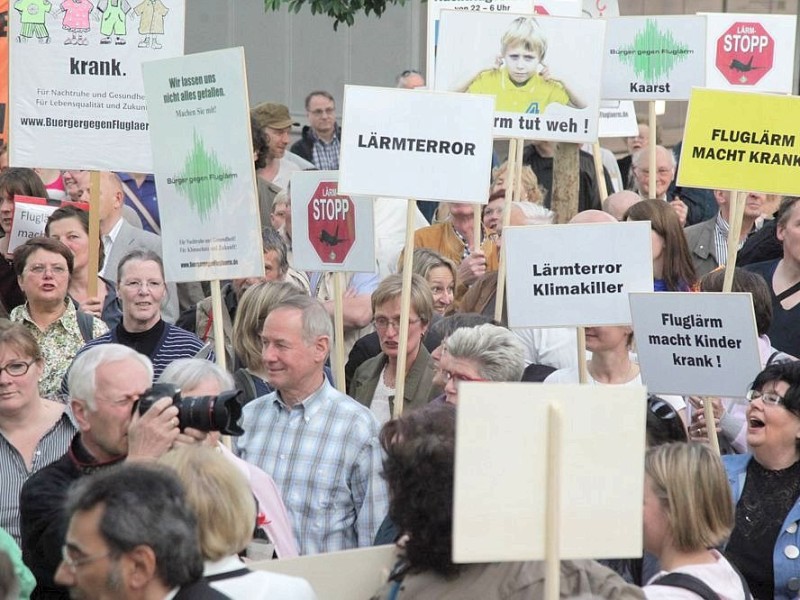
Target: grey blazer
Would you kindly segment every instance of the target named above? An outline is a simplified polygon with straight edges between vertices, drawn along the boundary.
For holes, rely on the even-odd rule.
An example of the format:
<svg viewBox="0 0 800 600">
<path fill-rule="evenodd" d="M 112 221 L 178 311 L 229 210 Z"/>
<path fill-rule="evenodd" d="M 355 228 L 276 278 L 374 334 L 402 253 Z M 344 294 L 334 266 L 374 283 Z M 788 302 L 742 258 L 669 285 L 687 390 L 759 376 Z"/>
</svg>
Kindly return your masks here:
<svg viewBox="0 0 800 600">
<path fill-rule="evenodd" d="M 161 238 L 156 234 L 136 228 L 123 220 L 122 224 L 106 261 L 104 273 L 105 278 L 116 283 L 118 266 L 124 256 L 130 252 L 137 249 L 150 250 L 162 256 Z M 162 314 L 165 321 L 174 324 L 179 314 L 177 289 L 174 282 L 169 282 L 167 286 L 167 297 L 162 305 Z"/>
<path fill-rule="evenodd" d="M 714 237 L 715 233 L 716 219 L 716 215 L 711 219 L 707 220 L 685 228 L 684 231 L 687 241 L 692 261 L 694 265 L 698 278 L 716 269 L 719 265 Z"/>
</svg>

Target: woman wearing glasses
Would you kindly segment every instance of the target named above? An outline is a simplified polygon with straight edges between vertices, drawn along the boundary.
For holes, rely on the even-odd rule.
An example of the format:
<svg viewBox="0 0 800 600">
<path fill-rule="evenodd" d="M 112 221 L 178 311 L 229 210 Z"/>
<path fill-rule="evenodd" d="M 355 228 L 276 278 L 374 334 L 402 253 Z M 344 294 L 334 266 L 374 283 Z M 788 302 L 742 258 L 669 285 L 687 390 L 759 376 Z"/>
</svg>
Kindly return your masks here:
<svg viewBox="0 0 800 600">
<path fill-rule="evenodd" d="M 44 370 L 45 362 L 35 338 L 25 326 L 1 318 L 0 323 L 0 528 L 5 529 L 20 544 L 19 496 L 24 483 L 31 475 L 62 456 L 66 451 L 76 430 L 67 412 L 67 406 L 61 403 L 44 399 L 39 392 L 38 384 Z"/>
<path fill-rule="evenodd" d="M 26 297 L 26 302 L 12 310 L 10 320 L 21 322 L 33 335 L 40 347 L 44 360 L 44 370 L 39 385 L 40 393 L 45 396 L 58 392 L 61 380 L 78 351 L 88 341 L 105 333 L 109 329 L 102 321 L 77 310 L 67 296 L 74 265 L 73 253 L 63 244 L 56 239 L 41 237 L 32 239 L 16 249 L 14 256 L 14 266 L 19 284 Z"/>
<path fill-rule="evenodd" d="M 381 353 L 361 364 L 355 372 L 350 388 L 351 396 L 369 408 L 380 422 L 384 423 L 391 418 L 394 410 L 395 391 L 398 377 L 397 366 L 400 342 L 399 324 L 402 286 L 402 274 L 395 274 L 384 279 L 373 292 L 371 301 L 374 318 L 373 322 L 379 338 Z M 433 385 L 434 367 L 430 354 L 422 343 L 433 313 L 433 301 L 430 285 L 420 276 L 412 273 L 411 288 L 411 306 L 409 315 L 404 394 L 404 413 L 428 402 L 441 391 Z"/>
<path fill-rule="evenodd" d="M 725 551 L 727 557 L 744 575 L 755 598 L 795 599 L 800 591 L 800 362 L 769 365 L 757 376 L 748 395 L 750 402 L 747 412 L 747 443 L 751 453 L 723 457 L 736 506 L 735 524 Z"/>
<path fill-rule="evenodd" d="M 193 358 L 201 354 L 210 360 L 215 360 L 213 355 L 196 335 L 164 321 L 161 308 L 167 294 L 162 259 L 152 250 L 133 250 L 121 259 L 117 269 L 117 294 L 122 304 L 122 321 L 110 331 L 86 344 L 80 352 L 99 344 L 114 343 L 125 345 L 150 358 L 153 364 L 154 379 L 156 381 L 168 364 L 179 358 Z M 61 392 L 68 392 L 66 375 L 61 382 Z"/>
</svg>

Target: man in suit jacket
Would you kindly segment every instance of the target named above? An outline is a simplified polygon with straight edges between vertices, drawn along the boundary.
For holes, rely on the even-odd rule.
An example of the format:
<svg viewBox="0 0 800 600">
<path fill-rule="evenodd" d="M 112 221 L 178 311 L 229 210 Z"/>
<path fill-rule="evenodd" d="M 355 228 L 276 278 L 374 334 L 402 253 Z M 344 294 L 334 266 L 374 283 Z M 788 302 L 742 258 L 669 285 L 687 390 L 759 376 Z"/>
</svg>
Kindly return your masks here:
<svg viewBox="0 0 800 600">
<path fill-rule="evenodd" d="M 69 494 L 66 507 L 69 523 L 61 562 L 56 573 L 56 581 L 70 589 L 74 597 L 112 597 L 124 600 L 162 600 L 168 597 L 177 599 L 208 600 L 229 598 L 203 582 L 203 560 L 197 538 L 197 523 L 186 499 L 184 490 L 176 475 L 163 468 L 135 463 L 125 463 L 115 468 L 104 470 L 79 480 Z"/>
<path fill-rule="evenodd" d="M 162 256 L 161 238 L 153 233 L 135 228 L 123 219 L 123 210 L 125 197 L 120 179 L 115 173 L 102 171 L 100 181 L 100 232 L 105 251 L 105 261 L 100 275 L 115 283 L 117 279 L 117 268 L 122 258 L 131 251 L 137 249 L 151 250 Z M 179 314 L 177 289 L 174 282 L 167 282 L 168 291 L 166 304 L 162 311 L 164 320 L 174 324 Z"/>
<path fill-rule="evenodd" d="M 702 276 L 727 263 L 727 243 L 730 219 L 730 205 L 731 191 L 714 190 L 713 194 L 720 210 L 715 217 L 688 227 L 684 229 L 692 260 L 698 277 Z M 748 192 L 745 202 L 739 246 L 743 245 L 749 235 L 759 227 L 761 220 L 761 209 L 766 198 L 764 194 Z"/>
</svg>

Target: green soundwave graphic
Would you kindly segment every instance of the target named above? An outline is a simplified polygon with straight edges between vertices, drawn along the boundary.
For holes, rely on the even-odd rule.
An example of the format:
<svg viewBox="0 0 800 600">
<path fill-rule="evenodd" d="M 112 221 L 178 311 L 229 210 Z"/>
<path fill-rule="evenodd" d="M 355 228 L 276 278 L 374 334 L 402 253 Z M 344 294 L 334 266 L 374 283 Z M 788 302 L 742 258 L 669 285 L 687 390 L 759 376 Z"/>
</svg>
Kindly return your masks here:
<svg viewBox="0 0 800 600">
<path fill-rule="evenodd" d="M 635 36 L 632 45 L 620 48 L 620 62 L 632 65 L 636 76 L 641 78 L 650 83 L 670 74 L 676 64 L 686 59 L 693 51 L 686 45 L 678 43 L 669 31 L 662 32 L 658 28 L 656 21 L 648 19 L 643 30 L 639 31 Z"/>
<path fill-rule="evenodd" d="M 204 142 L 195 129 L 193 133 L 193 142 L 192 147 L 185 160 L 183 170 L 177 179 L 175 186 L 180 193 L 189 200 L 190 206 L 198 215 L 202 221 L 208 220 L 212 211 L 216 210 L 221 200 L 223 191 L 231 185 L 231 179 L 236 177 L 228 166 L 222 164 L 213 150 L 206 150 Z"/>
</svg>

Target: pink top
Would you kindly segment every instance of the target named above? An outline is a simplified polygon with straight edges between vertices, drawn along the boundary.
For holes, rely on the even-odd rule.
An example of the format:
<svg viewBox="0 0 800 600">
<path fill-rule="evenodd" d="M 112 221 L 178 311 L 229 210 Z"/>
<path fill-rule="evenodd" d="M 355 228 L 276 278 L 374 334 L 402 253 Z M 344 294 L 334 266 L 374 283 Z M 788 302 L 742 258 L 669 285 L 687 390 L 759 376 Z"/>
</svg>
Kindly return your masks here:
<svg viewBox="0 0 800 600">
<path fill-rule="evenodd" d="M 270 476 L 260 469 L 234 455 L 223 443 L 218 445 L 225 457 L 235 464 L 247 479 L 258 502 L 258 517 L 259 525 L 274 545 L 278 558 L 286 558 L 297 557 L 299 553 L 297 544 L 290 519 L 275 482 Z"/>
<path fill-rule="evenodd" d="M 60 8 L 65 11 L 63 19 L 63 27 L 68 29 L 85 30 L 89 30 L 89 14 L 95 6 L 88 0 L 65 0 L 61 3 Z"/>
</svg>

